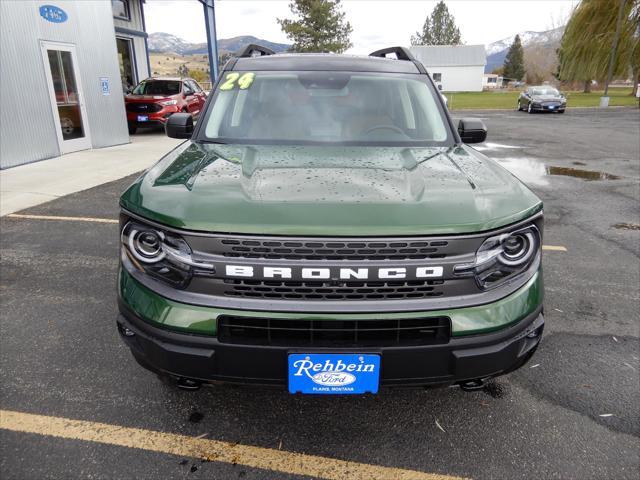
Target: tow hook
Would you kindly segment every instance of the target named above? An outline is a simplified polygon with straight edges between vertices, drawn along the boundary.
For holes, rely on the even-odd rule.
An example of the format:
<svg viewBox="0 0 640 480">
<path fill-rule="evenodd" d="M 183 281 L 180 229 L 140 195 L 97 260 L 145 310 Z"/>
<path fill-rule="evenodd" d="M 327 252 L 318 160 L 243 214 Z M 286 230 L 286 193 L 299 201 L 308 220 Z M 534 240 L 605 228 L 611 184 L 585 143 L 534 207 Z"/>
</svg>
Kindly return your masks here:
<svg viewBox="0 0 640 480">
<path fill-rule="evenodd" d="M 201 382 L 191 379 L 183 377 L 179 377 L 177 381 L 177 386 L 179 389 L 191 391 L 199 390 L 201 386 Z"/>
<path fill-rule="evenodd" d="M 483 379 L 473 379 L 475 380 L 470 380 L 463 382 L 459 384 L 461 389 L 468 392 L 481 390 L 484 388 L 485 382 Z"/>
</svg>

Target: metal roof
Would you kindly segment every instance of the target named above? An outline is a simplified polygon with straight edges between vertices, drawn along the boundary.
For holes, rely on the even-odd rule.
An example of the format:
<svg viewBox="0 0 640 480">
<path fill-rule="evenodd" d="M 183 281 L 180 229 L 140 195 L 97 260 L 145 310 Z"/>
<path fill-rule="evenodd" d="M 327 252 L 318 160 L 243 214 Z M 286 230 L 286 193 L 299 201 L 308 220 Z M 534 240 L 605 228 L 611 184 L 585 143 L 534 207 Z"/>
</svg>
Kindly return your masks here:
<svg viewBox="0 0 640 480">
<path fill-rule="evenodd" d="M 444 46 L 411 46 L 410 50 L 417 60 L 421 62 L 428 71 L 431 67 L 438 66 L 482 66 L 486 65 L 486 55 L 484 45 L 461 45 L 451 46 L 448 45 Z"/>
<path fill-rule="evenodd" d="M 306 54 L 295 53 L 297 54 L 281 54 L 244 58 L 238 58 L 232 69 L 244 71 L 334 71 L 371 72 L 400 73 L 409 73 L 416 74 L 420 73 L 413 61 L 366 56 L 330 54 L 318 54 L 314 53 Z"/>
</svg>

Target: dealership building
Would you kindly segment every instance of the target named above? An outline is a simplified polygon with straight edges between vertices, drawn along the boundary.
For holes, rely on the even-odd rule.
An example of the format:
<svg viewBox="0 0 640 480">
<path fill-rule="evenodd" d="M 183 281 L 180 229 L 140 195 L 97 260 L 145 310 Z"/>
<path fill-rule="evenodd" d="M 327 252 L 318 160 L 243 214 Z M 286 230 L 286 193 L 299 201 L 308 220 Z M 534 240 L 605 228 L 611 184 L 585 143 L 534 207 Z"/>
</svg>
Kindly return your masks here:
<svg viewBox="0 0 640 480">
<path fill-rule="evenodd" d="M 112 146 L 129 142 L 123 92 L 150 74 L 143 6 L 144 0 L 28 0 L 0 2 L 0 63 L 1 120 L 0 127 L 0 168 L 6 168 L 58 156 L 79 150 Z"/>
</svg>

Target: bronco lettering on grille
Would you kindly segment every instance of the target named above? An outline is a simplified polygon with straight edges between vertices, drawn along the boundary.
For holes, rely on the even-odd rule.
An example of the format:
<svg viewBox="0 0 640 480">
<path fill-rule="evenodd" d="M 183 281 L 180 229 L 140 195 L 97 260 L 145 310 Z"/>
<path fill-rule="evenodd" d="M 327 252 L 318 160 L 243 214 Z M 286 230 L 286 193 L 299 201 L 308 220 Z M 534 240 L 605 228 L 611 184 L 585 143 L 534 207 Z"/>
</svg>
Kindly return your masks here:
<svg viewBox="0 0 640 480">
<path fill-rule="evenodd" d="M 292 279 L 295 272 L 297 277 L 310 280 L 317 279 L 363 280 L 370 279 L 406 279 L 408 273 L 414 273 L 416 278 L 439 278 L 443 276 L 443 266 L 419 267 L 414 267 L 413 272 L 408 272 L 409 268 L 401 267 L 389 267 L 373 269 L 367 268 L 300 268 L 296 271 L 293 267 L 258 267 L 243 265 L 226 265 L 225 272 L 227 277 L 239 277 L 250 278 L 254 277 L 269 278 Z"/>
</svg>

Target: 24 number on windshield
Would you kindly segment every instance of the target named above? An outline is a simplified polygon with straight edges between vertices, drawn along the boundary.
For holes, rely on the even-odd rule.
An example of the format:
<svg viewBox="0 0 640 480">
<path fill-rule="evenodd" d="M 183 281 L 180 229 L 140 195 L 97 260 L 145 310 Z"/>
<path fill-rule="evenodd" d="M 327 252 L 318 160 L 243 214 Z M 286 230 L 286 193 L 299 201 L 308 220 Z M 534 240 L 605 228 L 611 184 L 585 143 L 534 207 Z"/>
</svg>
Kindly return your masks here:
<svg viewBox="0 0 640 480">
<path fill-rule="evenodd" d="M 237 87 L 241 90 L 245 90 L 249 88 L 252 84 L 255 78 L 255 73 L 249 72 L 242 74 L 235 72 L 230 72 L 225 75 L 224 81 L 220 84 L 219 89 L 223 91 L 231 90 Z"/>
</svg>

